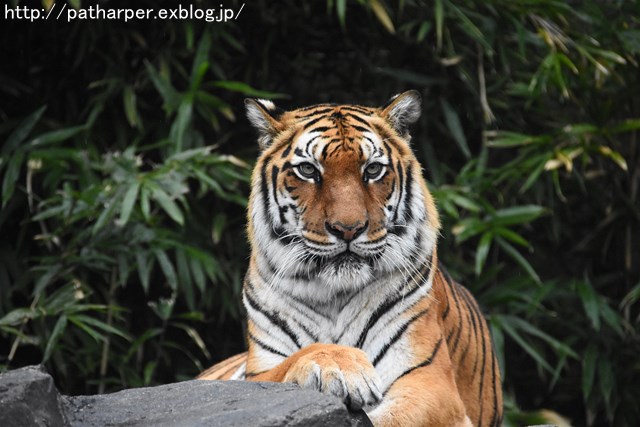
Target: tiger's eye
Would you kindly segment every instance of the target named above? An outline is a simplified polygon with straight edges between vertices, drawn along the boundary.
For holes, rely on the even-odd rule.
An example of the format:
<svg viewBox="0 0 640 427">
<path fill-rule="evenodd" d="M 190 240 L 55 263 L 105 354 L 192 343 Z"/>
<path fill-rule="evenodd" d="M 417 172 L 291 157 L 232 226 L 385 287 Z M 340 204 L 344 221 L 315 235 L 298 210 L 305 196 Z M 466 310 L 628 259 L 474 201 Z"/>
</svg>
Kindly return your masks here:
<svg viewBox="0 0 640 427">
<path fill-rule="evenodd" d="M 366 178 L 371 179 L 375 178 L 381 173 L 383 169 L 383 165 L 380 163 L 372 163 L 367 166 L 365 170 L 365 174 Z"/>
<path fill-rule="evenodd" d="M 310 163 L 305 162 L 300 164 L 296 166 L 298 170 L 298 171 L 303 177 L 308 178 L 315 178 L 317 175 L 317 169 Z"/>
</svg>

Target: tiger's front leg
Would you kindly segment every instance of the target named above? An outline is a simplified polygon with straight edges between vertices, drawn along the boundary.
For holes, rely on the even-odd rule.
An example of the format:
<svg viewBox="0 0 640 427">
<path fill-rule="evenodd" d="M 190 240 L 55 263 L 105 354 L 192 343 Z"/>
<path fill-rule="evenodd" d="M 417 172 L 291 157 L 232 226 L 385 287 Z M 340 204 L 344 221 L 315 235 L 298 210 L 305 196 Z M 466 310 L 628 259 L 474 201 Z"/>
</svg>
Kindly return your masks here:
<svg viewBox="0 0 640 427">
<path fill-rule="evenodd" d="M 382 401 L 382 394 L 380 390 L 380 379 L 373 366 L 364 352 L 359 349 L 340 345 L 316 343 L 299 350 L 273 369 L 248 378 L 250 381 L 294 382 L 304 388 L 316 390 L 340 398 L 350 409 L 358 410 L 366 406 L 374 405 Z"/>
<path fill-rule="evenodd" d="M 428 346 L 435 349 L 424 361 L 396 379 L 384 394 L 384 399 L 378 406 L 367 414 L 376 427 L 472 427 L 454 378 L 454 373 L 446 345 L 442 340 L 429 342 Z"/>
</svg>

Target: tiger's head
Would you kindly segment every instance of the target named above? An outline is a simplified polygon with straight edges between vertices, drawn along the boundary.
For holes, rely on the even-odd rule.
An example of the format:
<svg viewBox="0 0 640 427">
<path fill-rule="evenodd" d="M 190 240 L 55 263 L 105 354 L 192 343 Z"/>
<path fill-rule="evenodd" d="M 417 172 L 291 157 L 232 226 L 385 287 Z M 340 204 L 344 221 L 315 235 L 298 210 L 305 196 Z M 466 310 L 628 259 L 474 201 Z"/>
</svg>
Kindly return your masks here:
<svg viewBox="0 0 640 427">
<path fill-rule="evenodd" d="M 259 134 L 259 142 L 262 152 L 254 170 L 249 207 L 249 234 L 252 247 L 252 265 L 263 280 L 272 286 L 284 287 L 286 292 L 320 302 L 328 302 L 340 294 L 349 294 L 376 281 L 388 280 L 390 275 L 408 276 L 415 273 L 433 252 L 439 227 L 439 219 L 431 196 L 423 180 L 421 168 L 411 149 L 408 126 L 418 120 L 421 110 L 420 95 L 414 90 L 393 97 L 384 107 L 374 108 L 352 105 L 321 104 L 285 112 L 275 107 L 272 102 L 263 100 L 246 100 L 248 118 Z"/>
</svg>

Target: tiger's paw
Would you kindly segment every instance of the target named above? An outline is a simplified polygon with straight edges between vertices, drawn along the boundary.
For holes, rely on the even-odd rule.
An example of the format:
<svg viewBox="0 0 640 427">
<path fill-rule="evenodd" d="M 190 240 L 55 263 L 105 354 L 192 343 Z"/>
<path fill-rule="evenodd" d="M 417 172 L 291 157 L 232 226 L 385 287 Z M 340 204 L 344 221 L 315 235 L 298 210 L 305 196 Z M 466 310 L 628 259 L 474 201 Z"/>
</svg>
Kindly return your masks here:
<svg viewBox="0 0 640 427">
<path fill-rule="evenodd" d="M 358 410 L 366 406 L 375 405 L 383 399 L 380 390 L 381 381 L 375 369 L 364 352 L 360 349 L 331 344 L 313 344 L 308 353 L 300 357 L 290 368 L 285 376 L 284 381 L 296 383 L 304 388 L 313 389 L 340 398 L 351 410 Z"/>
</svg>

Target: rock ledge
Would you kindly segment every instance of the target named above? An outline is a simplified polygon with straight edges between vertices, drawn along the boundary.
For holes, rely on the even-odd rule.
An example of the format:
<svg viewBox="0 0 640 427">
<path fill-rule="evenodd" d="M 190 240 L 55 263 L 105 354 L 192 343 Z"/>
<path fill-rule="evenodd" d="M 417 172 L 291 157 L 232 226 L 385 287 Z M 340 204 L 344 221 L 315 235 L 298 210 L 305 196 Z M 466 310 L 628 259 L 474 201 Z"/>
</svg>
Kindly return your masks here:
<svg viewBox="0 0 640 427">
<path fill-rule="evenodd" d="M 32 426 L 237 426 L 354 426 L 362 427 L 372 425 L 364 413 L 350 413 L 338 399 L 313 391 L 301 389 L 294 384 L 256 383 L 236 381 L 208 381 L 194 380 L 154 387 L 133 389 L 102 395 L 69 397 L 60 395 L 54 384 L 52 377 L 40 366 L 31 366 L 0 374 L 0 425 L 5 427 Z"/>
</svg>

